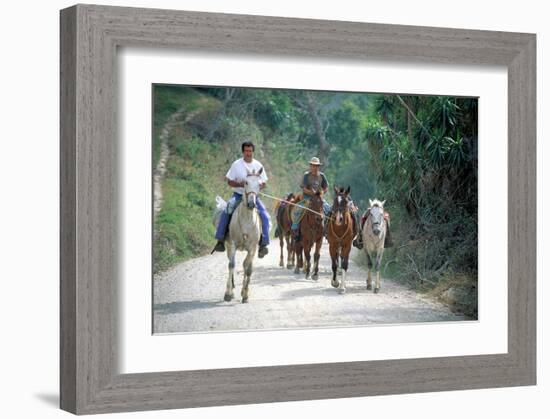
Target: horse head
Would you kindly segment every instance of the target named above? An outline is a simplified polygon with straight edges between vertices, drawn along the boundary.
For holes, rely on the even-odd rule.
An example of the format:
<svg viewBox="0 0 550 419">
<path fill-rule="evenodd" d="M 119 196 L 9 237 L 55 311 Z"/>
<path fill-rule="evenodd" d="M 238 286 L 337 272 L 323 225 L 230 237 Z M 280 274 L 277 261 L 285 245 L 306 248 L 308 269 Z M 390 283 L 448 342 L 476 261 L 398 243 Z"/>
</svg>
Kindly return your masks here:
<svg viewBox="0 0 550 419">
<path fill-rule="evenodd" d="M 260 176 L 263 171 L 263 167 L 257 172 L 254 170 L 251 172 L 247 170 L 247 175 L 244 186 L 245 192 L 245 198 L 247 205 L 247 209 L 252 209 L 256 207 L 256 202 L 257 196 L 260 191 Z"/>
<path fill-rule="evenodd" d="M 382 230 L 383 223 L 385 222 L 384 215 L 384 209 L 383 207 L 386 201 L 380 201 L 376 199 L 372 200 L 369 199 L 370 209 L 369 207 L 369 212 L 371 219 L 372 227 L 372 231 L 374 235 L 378 236 Z"/>
<path fill-rule="evenodd" d="M 337 226 L 341 226 L 344 221 L 344 217 L 349 210 L 349 201 L 350 203 L 349 194 L 351 189 L 350 185 L 346 190 L 342 187 L 339 188 L 335 186 L 334 188 L 335 196 L 333 204 L 332 209 L 333 216 Z"/>
</svg>

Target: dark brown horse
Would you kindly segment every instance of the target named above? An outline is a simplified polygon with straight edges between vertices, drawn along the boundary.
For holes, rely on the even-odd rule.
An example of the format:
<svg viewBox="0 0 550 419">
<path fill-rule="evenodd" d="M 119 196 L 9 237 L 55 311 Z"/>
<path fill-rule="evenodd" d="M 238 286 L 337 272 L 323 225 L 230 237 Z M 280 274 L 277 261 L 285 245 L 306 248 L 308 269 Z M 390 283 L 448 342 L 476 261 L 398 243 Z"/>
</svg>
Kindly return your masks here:
<svg viewBox="0 0 550 419">
<path fill-rule="evenodd" d="M 291 269 L 295 264 L 295 254 L 292 242 L 291 229 L 292 222 L 290 216 L 291 205 L 297 201 L 293 193 L 291 193 L 284 197 L 284 202 L 280 202 L 275 209 L 278 233 L 280 245 L 280 257 L 279 266 L 284 267 L 284 244 L 286 241 L 287 251 L 287 263 L 286 268 Z"/>
<path fill-rule="evenodd" d="M 290 245 L 292 249 L 295 258 L 294 273 L 299 274 L 301 269 L 303 269 L 303 243 L 301 240 L 297 240 L 291 229 L 291 239 Z M 297 204 L 303 201 L 304 197 L 302 193 L 294 194 L 293 204 Z M 289 209 L 289 216 L 292 224 L 293 215 L 291 214 L 295 211 L 299 209 L 297 205 L 291 205 Z M 300 234 L 298 228 L 298 235 Z"/>
<path fill-rule="evenodd" d="M 353 240 L 356 233 L 353 222 L 353 218 L 349 206 L 349 200 L 350 186 L 346 189 L 334 187 L 335 196 L 332 208 L 332 216 L 328 222 L 327 233 L 327 239 L 329 243 L 329 250 L 332 262 L 332 270 L 333 274 L 331 282 L 332 286 L 338 289 L 341 294 L 345 293 L 346 289 L 345 283 L 348 266 L 348 262 Z M 338 262 L 341 261 L 342 277 L 339 282 L 337 276 Z"/>
<path fill-rule="evenodd" d="M 301 244 L 303 248 L 305 263 L 304 267 L 306 278 L 309 280 L 311 268 L 311 249 L 315 244 L 313 274 L 311 279 L 318 280 L 318 268 L 323 236 L 323 223 L 324 219 L 323 206 L 323 193 L 316 190 L 310 199 L 309 211 L 306 210 L 300 224 Z"/>
</svg>

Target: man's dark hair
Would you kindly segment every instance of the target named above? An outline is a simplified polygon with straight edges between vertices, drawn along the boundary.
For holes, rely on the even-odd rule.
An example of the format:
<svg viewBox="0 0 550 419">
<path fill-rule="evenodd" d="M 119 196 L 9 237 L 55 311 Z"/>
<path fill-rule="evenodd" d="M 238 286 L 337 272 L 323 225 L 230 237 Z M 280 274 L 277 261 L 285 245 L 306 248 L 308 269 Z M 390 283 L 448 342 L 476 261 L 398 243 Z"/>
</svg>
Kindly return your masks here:
<svg viewBox="0 0 550 419">
<path fill-rule="evenodd" d="M 244 141 L 241 146 L 241 151 L 244 152 L 244 148 L 247 147 L 252 147 L 253 151 L 255 151 L 255 147 L 253 143 L 251 141 L 247 140 L 248 141 Z"/>
</svg>

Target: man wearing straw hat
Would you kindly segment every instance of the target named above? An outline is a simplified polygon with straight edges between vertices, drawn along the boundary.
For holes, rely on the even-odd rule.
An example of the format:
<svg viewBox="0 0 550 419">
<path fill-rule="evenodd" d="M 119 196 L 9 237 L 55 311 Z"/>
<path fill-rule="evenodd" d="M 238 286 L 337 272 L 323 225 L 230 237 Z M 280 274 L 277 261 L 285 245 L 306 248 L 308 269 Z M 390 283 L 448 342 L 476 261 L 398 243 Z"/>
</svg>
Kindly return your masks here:
<svg viewBox="0 0 550 419">
<path fill-rule="evenodd" d="M 304 195 L 304 200 L 297 205 L 308 207 L 310 198 L 314 193 L 314 190 L 322 190 L 324 195 L 328 189 L 328 182 L 324 173 L 320 172 L 320 167 L 322 164 L 318 157 L 313 157 L 310 161 L 310 170 L 305 173 L 301 185 Z M 357 234 L 357 238 L 353 240 L 353 246 L 361 249 L 363 245 L 361 238 L 361 225 L 358 219 L 358 209 L 350 198 L 350 207 L 354 226 L 354 230 Z M 291 214 L 292 222 L 291 231 L 296 240 L 300 242 L 299 231 L 299 226 L 304 210 L 301 208 L 296 208 Z M 323 197 L 323 208 L 325 215 L 330 217 L 332 210 L 331 206 Z M 326 229 L 327 224 L 324 225 Z"/>
<path fill-rule="evenodd" d="M 304 200 L 297 204 L 308 208 L 311 196 L 315 193 L 316 190 L 326 193 L 329 185 L 326 176 L 320 170 L 321 163 L 318 157 L 312 157 L 309 163 L 309 170 L 304 173 L 303 179 L 301 185 L 300 185 L 304 194 Z M 298 206 L 291 214 L 292 221 L 291 232 L 298 241 L 300 240 L 299 233 L 299 229 L 300 221 L 303 215 L 304 210 Z M 326 216 L 331 212 L 331 206 L 323 197 L 323 209 Z"/>
</svg>

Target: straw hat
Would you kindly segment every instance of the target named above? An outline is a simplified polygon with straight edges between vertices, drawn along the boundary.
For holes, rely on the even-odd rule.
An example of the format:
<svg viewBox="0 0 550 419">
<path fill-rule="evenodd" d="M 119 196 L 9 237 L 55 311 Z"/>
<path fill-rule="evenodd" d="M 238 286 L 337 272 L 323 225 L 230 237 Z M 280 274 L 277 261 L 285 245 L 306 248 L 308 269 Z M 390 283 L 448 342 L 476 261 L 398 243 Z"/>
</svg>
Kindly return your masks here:
<svg viewBox="0 0 550 419">
<path fill-rule="evenodd" d="M 310 165 L 314 165 L 321 166 L 322 164 L 319 159 L 318 157 L 312 157 L 309 163 Z"/>
</svg>

